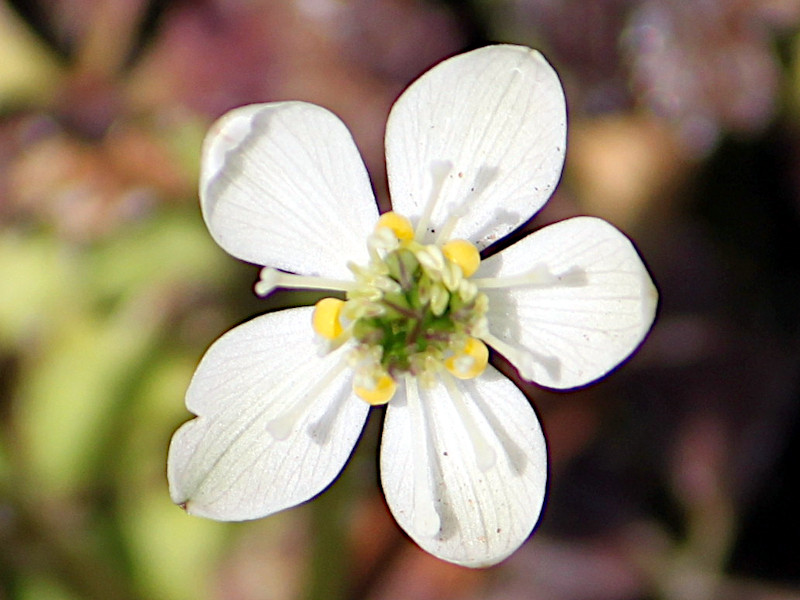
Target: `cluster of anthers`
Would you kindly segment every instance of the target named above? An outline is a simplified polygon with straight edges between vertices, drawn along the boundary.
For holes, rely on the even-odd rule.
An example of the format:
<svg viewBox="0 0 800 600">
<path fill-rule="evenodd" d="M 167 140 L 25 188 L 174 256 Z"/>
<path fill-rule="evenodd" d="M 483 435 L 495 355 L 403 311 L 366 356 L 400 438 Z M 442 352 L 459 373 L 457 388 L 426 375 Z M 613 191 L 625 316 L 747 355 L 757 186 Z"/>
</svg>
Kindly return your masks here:
<svg viewBox="0 0 800 600">
<path fill-rule="evenodd" d="M 352 339 L 355 343 L 347 358 L 354 371 L 353 388 L 356 395 L 373 406 L 383 404 L 393 397 L 399 377 L 406 373 L 413 375 L 424 385 L 433 385 L 437 373 L 443 368 L 459 379 L 470 379 L 482 374 L 488 362 L 488 348 L 479 338 L 487 329 L 486 315 L 489 299 L 468 279 L 478 268 L 481 259 L 477 248 L 466 240 L 452 240 L 440 246 L 423 244 L 416 240 L 413 227 L 408 219 L 391 211 L 382 215 L 368 241 L 370 260 L 367 266 L 348 264 L 356 280 L 343 299 L 332 297 L 322 299 L 315 306 L 312 323 L 314 330 L 325 342 L 329 351 Z"/>
</svg>

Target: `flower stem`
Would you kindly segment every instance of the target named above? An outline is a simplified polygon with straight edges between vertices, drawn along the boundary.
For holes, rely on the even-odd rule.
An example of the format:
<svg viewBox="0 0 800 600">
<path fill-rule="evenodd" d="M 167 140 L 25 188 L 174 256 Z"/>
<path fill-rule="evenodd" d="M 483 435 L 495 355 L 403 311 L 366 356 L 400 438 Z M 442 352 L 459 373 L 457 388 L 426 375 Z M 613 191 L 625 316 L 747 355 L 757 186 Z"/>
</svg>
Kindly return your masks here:
<svg viewBox="0 0 800 600">
<path fill-rule="evenodd" d="M 348 500 L 351 496 L 351 488 L 346 468 L 344 472 L 325 493 L 316 498 L 311 504 L 311 535 L 313 540 L 307 581 L 306 600 L 342 600 L 347 597 L 351 583 L 349 575 L 350 551 L 347 534 Z"/>
</svg>

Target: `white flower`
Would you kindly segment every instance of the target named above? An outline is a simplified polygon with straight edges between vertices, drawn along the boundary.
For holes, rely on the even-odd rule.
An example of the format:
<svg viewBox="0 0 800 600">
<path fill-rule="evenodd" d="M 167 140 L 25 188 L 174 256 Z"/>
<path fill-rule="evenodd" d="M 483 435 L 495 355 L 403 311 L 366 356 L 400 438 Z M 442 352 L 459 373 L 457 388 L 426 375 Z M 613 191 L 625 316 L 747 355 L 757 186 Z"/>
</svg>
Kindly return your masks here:
<svg viewBox="0 0 800 600">
<path fill-rule="evenodd" d="M 200 192 L 203 215 L 213 238 L 234 257 L 265 266 L 256 289 L 263 296 L 276 287 L 330 289 L 346 298 L 263 315 L 224 334 L 205 354 L 188 388 L 186 405 L 198 417 L 180 427 L 171 442 L 168 464 L 171 497 L 190 513 L 221 520 L 253 520 L 301 503 L 321 492 L 341 471 L 359 436 L 371 404 L 387 403 L 380 458 L 381 480 L 388 504 L 399 525 L 425 550 L 444 560 L 473 567 L 495 564 L 521 546 L 536 524 L 544 499 L 547 473 L 545 440 L 534 412 L 523 394 L 487 362 L 487 345 L 505 356 L 526 379 L 550 388 L 572 389 L 602 377 L 633 353 L 652 325 L 658 294 L 633 245 L 613 227 L 597 218 L 577 217 L 546 227 L 482 262 L 477 252 L 521 225 L 545 203 L 559 180 L 565 152 L 566 106 L 557 75 L 538 52 L 515 46 L 492 46 L 447 59 L 414 82 L 394 104 L 386 130 L 386 155 L 393 211 L 379 218 L 368 175 L 346 126 L 327 110 L 304 102 L 284 102 L 247 106 L 230 112 L 215 125 L 204 145 Z"/>
</svg>

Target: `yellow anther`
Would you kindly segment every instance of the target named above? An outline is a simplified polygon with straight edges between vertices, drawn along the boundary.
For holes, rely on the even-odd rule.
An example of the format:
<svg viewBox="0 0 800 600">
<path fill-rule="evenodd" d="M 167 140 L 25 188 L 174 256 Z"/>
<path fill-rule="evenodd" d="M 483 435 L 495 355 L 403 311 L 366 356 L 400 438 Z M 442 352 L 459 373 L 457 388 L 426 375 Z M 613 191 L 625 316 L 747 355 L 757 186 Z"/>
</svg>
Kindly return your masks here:
<svg viewBox="0 0 800 600">
<path fill-rule="evenodd" d="M 471 379 L 481 374 L 485 369 L 488 363 L 489 354 L 488 349 L 484 343 L 476 338 L 469 338 L 461 351 L 445 360 L 445 366 L 451 374 L 460 379 Z"/>
<path fill-rule="evenodd" d="M 387 403 L 393 396 L 396 390 L 396 383 L 392 377 L 387 374 L 383 374 L 374 379 L 366 382 L 362 380 L 363 385 L 357 385 L 354 383 L 353 390 L 361 399 L 374 406 Z"/>
<path fill-rule="evenodd" d="M 391 229 L 397 238 L 402 241 L 408 241 L 414 238 L 414 231 L 410 221 L 405 217 L 394 212 L 390 211 L 381 215 L 375 228 L 384 227 Z"/>
<path fill-rule="evenodd" d="M 476 247 L 466 240 L 458 239 L 447 242 L 442 248 L 443 254 L 451 261 L 460 267 L 465 277 L 469 277 L 476 272 L 480 264 L 480 254 Z"/>
<path fill-rule="evenodd" d="M 329 340 L 334 340 L 342 333 L 343 329 L 340 318 L 345 302 L 336 298 L 329 297 L 322 299 L 316 303 L 312 317 L 312 325 L 315 332 L 321 336 Z"/>
</svg>

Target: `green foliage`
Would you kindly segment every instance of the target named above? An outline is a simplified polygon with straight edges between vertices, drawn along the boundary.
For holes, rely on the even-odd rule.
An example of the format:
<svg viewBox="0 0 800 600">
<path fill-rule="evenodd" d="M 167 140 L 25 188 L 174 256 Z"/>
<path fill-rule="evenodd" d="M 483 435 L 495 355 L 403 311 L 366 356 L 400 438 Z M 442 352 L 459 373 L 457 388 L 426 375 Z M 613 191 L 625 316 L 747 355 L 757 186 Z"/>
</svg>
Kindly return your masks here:
<svg viewBox="0 0 800 600">
<path fill-rule="evenodd" d="M 210 564 L 217 558 L 226 536 L 227 527 L 187 516 L 169 501 L 164 470 L 166 447 L 173 428 L 187 416 L 181 400 L 201 349 L 192 345 L 193 337 L 176 335 L 175 324 L 190 319 L 197 290 L 225 287 L 227 279 L 225 257 L 209 239 L 200 218 L 188 213 L 161 213 L 108 240 L 87 245 L 63 243 L 47 233 L 14 234 L 0 238 L 0 280 L 13 283 L 0 298 L 0 348 L 12 358 L 13 370 L 4 384 L 12 400 L 9 434 L 0 437 L 0 490 L 23 511 L 37 545 L 54 545 L 46 560 L 22 564 L 16 584 L 20 598 L 53 598 L 92 597 L 92 569 L 113 572 L 122 597 L 152 597 L 180 600 L 201 598 L 208 594 Z M 51 560 L 71 574 L 66 587 L 42 575 L 52 570 Z M 60 522 L 58 533 L 47 530 L 53 521 Z M 107 566 L 97 568 L 90 557 Z M 105 557 L 98 548 L 111 550 Z"/>
</svg>

